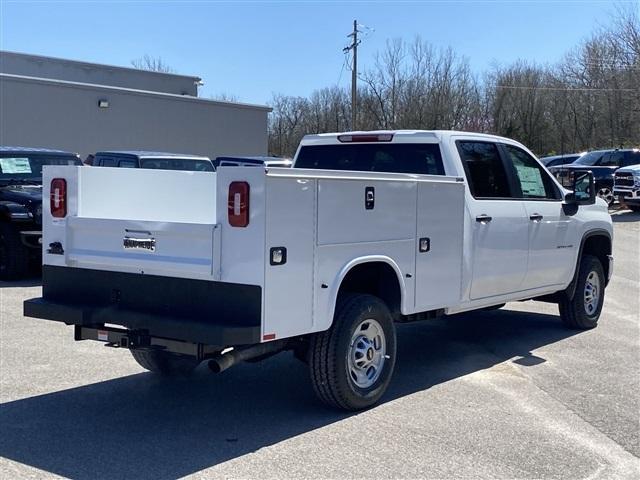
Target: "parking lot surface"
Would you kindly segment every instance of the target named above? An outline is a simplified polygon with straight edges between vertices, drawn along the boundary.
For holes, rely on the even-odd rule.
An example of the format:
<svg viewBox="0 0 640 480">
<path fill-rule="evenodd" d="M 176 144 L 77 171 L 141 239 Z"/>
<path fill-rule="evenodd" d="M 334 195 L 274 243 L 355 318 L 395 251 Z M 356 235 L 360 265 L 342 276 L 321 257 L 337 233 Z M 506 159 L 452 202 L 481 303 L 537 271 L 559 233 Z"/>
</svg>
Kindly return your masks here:
<svg viewBox="0 0 640 480">
<path fill-rule="evenodd" d="M 0 285 L 0 479 L 65 477 L 80 478 L 279 478 L 640 478 L 640 214 L 615 211 L 615 273 L 607 292 L 599 328 L 588 332 L 569 331 L 561 325 L 555 305 L 534 302 L 510 303 L 503 310 L 467 314 L 440 320 L 398 326 L 398 362 L 391 386 L 379 407 L 352 415 L 329 410 L 316 401 L 305 366 L 286 352 L 259 364 L 243 364 L 215 376 L 203 365 L 191 379 L 164 380 L 142 370 L 126 351 L 106 348 L 95 342 L 74 342 L 70 326 L 22 317 L 22 300 L 41 295 L 37 280 Z"/>
</svg>

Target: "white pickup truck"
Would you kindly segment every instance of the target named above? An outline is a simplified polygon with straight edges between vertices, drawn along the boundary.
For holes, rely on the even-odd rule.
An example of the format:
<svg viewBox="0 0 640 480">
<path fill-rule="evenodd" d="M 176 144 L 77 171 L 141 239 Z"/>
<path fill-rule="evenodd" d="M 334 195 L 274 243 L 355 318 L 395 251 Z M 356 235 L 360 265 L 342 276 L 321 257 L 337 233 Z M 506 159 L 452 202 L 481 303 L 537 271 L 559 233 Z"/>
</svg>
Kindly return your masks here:
<svg viewBox="0 0 640 480">
<path fill-rule="evenodd" d="M 524 146 L 512 140 L 488 135 L 448 131 L 385 131 L 311 135 L 302 139 L 292 169 L 221 167 L 215 173 L 48 166 L 45 170 L 43 297 L 25 301 L 25 315 L 74 325 L 76 340 L 91 339 L 128 350 L 145 369 L 163 374 L 188 373 L 204 360 L 216 372 L 245 360 L 256 360 L 289 349 L 309 365 L 313 387 L 323 402 L 342 409 L 362 409 L 377 403 L 389 384 L 396 359 L 395 323 L 500 306 L 509 301 L 533 299 L 558 303 L 562 320 L 572 329 L 596 327 L 612 269 L 612 225 L 606 204 L 595 196 L 592 173 L 575 172 L 573 191 L 565 190 Z"/>
</svg>

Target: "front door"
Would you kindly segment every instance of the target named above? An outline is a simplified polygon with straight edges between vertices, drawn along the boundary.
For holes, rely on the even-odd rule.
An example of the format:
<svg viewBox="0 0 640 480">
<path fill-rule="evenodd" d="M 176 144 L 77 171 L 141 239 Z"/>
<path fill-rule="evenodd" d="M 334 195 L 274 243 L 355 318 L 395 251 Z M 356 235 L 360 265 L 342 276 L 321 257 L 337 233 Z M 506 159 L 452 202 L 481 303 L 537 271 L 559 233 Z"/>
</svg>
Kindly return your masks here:
<svg viewBox="0 0 640 480">
<path fill-rule="evenodd" d="M 527 274 L 523 283 L 523 289 L 532 289 L 562 284 L 568 282 L 572 273 L 577 249 L 574 219 L 563 212 L 561 193 L 550 177 L 547 171 L 530 155 L 524 150 L 514 145 L 503 144 L 502 147 L 508 169 L 511 169 L 515 182 L 515 195 L 521 199 L 525 208 L 529 234 L 529 253 Z"/>
</svg>

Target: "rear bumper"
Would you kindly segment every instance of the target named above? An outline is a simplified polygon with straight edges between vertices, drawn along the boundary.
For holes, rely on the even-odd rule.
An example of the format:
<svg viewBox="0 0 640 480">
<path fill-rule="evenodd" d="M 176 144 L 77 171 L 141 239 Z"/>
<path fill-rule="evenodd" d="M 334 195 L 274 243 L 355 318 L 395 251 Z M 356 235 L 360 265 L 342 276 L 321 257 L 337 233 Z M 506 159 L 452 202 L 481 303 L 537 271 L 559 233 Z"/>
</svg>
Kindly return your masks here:
<svg viewBox="0 0 640 480">
<path fill-rule="evenodd" d="M 131 331 L 152 336 L 221 347 L 233 346 L 260 343 L 260 326 L 235 326 L 208 324 L 182 318 L 153 315 L 113 308 L 99 308 L 50 302 L 41 297 L 24 301 L 24 316 L 60 322 L 70 325 L 98 328 L 107 324 L 115 324 L 124 326 Z"/>
<path fill-rule="evenodd" d="M 98 328 L 106 324 L 121 325 L 134 332 L 151 336 L 222 347 L 261 343 L 261 287 L 208 281 L 63 267 L 55 267 L 44 265 L 43 270 L 43 297 L 24 301 L 24 316 L 61 322 L 70 325 Z"/>
</svg>

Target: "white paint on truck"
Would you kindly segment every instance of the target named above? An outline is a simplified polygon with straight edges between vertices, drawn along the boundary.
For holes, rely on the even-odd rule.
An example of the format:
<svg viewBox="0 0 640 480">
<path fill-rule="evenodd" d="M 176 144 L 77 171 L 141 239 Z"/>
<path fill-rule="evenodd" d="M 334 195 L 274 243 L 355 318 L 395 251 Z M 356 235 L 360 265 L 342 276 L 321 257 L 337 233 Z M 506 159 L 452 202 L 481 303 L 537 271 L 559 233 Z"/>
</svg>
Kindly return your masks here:
<svg viewBox="0 0 640 480">
<path fill-rule="evenodd" d="M 448 314 L 498 305 L 509 301 L 539 298 L 560 303 L 569 324 L 583 326 L 575 311 L 583 296 L 597 306 L 588 319 L 595 327 L 605 286 L 612 269 L 610 250 L 612 227 L 606 206 L 587 189 L 573 194 L 561 186 L 522 144 L 501 137 L 460 132 L 397 131 L 310 135 L 302 139 L 292 169 L 220 167 L 215 173 L 78 167 L 44 167 L 45 199 L 53 179 L 66 179 L 67 215 L 53 219 L 48 201 L 43 203 L 43 267 L 66 267 L 56 272 L 83 271 L 125 273 L 127 282 L 144 284 L 145 278 L 213 282 L 193 284 L 194 290 L 225 285 L 241 289 L 201 318 L 190 319 L 199 327 L 216 330 L 209 338 L 234 338 L 236 330 L 216 323 L 219 314 L 242 312 L 242 301 L 250 302 L 244 287 L 260 287 L 259 336 L 254 343 L 296 338 L 287 348 L 301 348 L 309 342 L 312 371 L 328 350 L 318 346 L 323 332 L 336 330 L 346 292 L 361 295 L 354 305 L 362 305 L 372 293 L 383 299 L 395 320 L 405 321 L 421 315 Z M 374 362 L 376 351 L 394 350 L 394 340 L 381 334 L 382 324 L 365 322 L 363 339 L 332 346 L 331 352 L 350 347 L 350 362 Z M 68 307 L 82 318 L 92 318 L 94 311 L 81 310 L 70 301 L 48 300 L 45 274 L 45 294 L 34 316 L 59 320 Z M 368 397 L 353 386 L 354 402 L 340 400 L 339 389 L 330 395 L 325 390 L 327 379 L 316 390 L 326 402 L 347 408 L 361 408 L 380 397 L 378 390 Z M 104 288 L 113 291 L 110 309 L 119 309 L 121 276 L 106 277 Z M 154 316 L 146 316 L 135 325 L 144 324 L 143 335 L 154 335 Z M 230 217 L 246 210 L 248 224 L 233 227 Z M 233 344 L 209 344 L 207 348 L 216 354 Z M 249 194 L 228 194 L 239 181 Z M 202 341 L 186 332 L 179 340 L 198 344 Z M 49 304 L 58 309 L 56 315 L 46 313 Z M 199 346 L 197 359 L 208 358 Z M 188 300 L 190 291 L 174 293 Z M 380 310 L 371 304 L 372 320 Z M 246 349 L 257 356 L 268 351 Z M 194 302 L 207 302 L 193 293 Z M 227 314 L 225 322 L 236 322 Z M 79 320 L 74 324 L 90 328 Z"/>
</svg>

